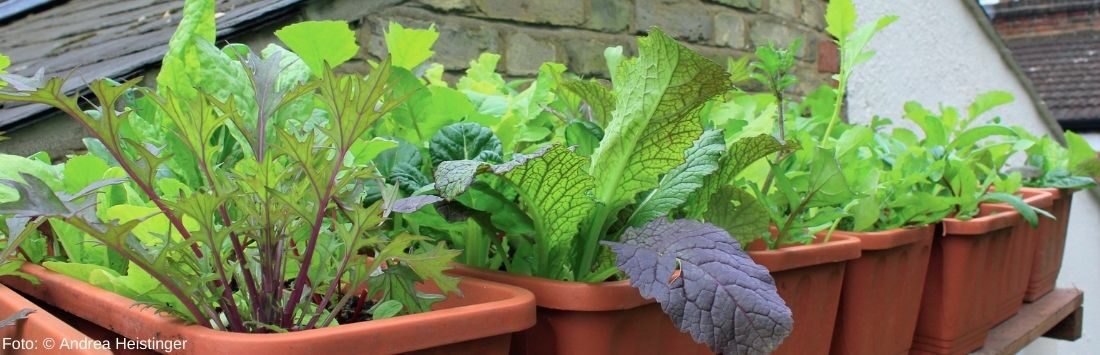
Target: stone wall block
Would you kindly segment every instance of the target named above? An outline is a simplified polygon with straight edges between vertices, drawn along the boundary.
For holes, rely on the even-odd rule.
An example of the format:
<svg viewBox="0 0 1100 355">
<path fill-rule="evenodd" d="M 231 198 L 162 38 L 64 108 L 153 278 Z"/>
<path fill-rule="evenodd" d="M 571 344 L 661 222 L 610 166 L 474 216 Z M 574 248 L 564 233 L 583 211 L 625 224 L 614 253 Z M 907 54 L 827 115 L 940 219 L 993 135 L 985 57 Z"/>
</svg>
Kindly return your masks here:
<svg viewBox="0 0 1100 355">
<path fill-rule="evenodd" d="M 671 36 L 688 41 L 697 42 L 708 41 L 713 32 L 713 25 L 710 11 L 697 1 L 685 0 L 636 0 L 635 20 L 637 32 L 643 32 L 654 26 L 659 27 Z"/>
</svg>

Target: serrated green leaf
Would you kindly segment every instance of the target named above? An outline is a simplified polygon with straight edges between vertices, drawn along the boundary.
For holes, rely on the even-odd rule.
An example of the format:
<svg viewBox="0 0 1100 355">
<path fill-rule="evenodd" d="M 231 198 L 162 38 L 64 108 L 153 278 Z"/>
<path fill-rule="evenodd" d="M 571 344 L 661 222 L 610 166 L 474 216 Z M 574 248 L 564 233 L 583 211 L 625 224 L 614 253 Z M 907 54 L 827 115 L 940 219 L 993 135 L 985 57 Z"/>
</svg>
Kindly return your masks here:
<svg viewBox="0 0 1100 355">
<path fill-rule="evenodd" d="M 616 104 L 603 141 L 594 153 L 590 170 L 597 182 L 595 194 L 597 200 L 615 210 L 634 201 L 636 193 L 657 187 L 659 175 L 684 162 L 683 153 L 703 131 L 698 114 L 702 104 L 731 86 L 722 67 L 681 45 L 655 27 L 648 36 L 638 40 L 640 56 L 624 61 L 619 67 L 620 81 L 615 83 Z"/>
<path fill-rule="evenodd" d="M 439 35 L 435 28 L 434 24 L 425 29 L 406 28 L 397 22 L 390 22 L 387 30 L 384 35 L 385 42 L 394 66 L 412 70 L 434 55 L 432 48 Z"/>
<path fill-rule="evenodd" d="M 343 21 L 306 21 L 287 26 L 275 32 L 275 35 L 305 62 L 316 77 L 321 77 L 326 65 L 330 67 L 336 67 L 353 58 L 360 48 L 356 42 L 355 34 L 350 28 L 348 23 Z"/>
<path fill-rule="evenodd" d="M 855 30 L 857 15 L 854 3 L 850 0 L 836 0 L 834 1 L 829 1 L 826 11 L 825 17 L 827 25 L 825 30 L 835 38 L 843 40 L 851 33 Z"/>
</svg>

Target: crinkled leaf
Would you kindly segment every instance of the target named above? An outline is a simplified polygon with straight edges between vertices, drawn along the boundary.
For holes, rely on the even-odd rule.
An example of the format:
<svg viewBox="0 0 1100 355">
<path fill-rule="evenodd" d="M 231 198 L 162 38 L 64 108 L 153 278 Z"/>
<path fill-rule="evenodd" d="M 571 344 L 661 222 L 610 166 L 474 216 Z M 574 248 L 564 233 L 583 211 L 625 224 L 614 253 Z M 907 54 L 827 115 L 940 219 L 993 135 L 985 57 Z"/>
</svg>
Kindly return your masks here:
<svg viewBox="0 0 1100 355">
<path fill-rule="evenodd" d="M 638 39 L 640 56 L 620 63 L 618 81 L 614 85 L 616 104 L 602 142 L 593 155 L 591 170 L 597 182 L 596 199 L 614 209 L 634 201 L 636 193 L 657 187 L 659 176 L 685 161 L 683 153 L 703 131 L 698 113 L 701 106 L 714 96 L 729 89 L 728 76 L 722 67 L 678 43 L 654 27 L 648 37 Z"/>
<path fill-rule="evenodd" d="M 720 188 L 708 201 L 708 210 L 703 214 L 706 221 L 724 229 L 742 243 L 748 243 L 768 232 L 770 221 L 769 213 L 766 207 L 754 196 L 738 188 L 727 185 Z"/>
<path fill-rule="evenodd" d="M 335 67 L 353 58 L 360 48 L 355 39 L 355 34 L 350 28 L 348 23 L 343 21 L 306 21 L 287 26 L 275 32 L 275 35 L 305 62 L 315 76 L 321 77 L 326 65 L 330 67 Z"/>
<path fill-rule="evenodd" d="M 490 129 L 475 123 L 467 123 L 463 122 L 450 125 L 442 128 L 430 140 L 429 152 L 435 165 L 444 161 L 461 160 L 472 160 L 490 163 L 497 163 L 502 162 L 503 151 L 500 141 Z"/>
<path fill-rule="evenodd" d="M 583 81 L 581 80 L 568 80 L 562 83 L 563 87 L 579 96 L 585 105 L 591 121 L 599 125 L 599 127 L 606 127 L 611 120 L 611 114 L 615 107 L 615 97 L 614 93 L 598 81 L 594 80 Z"/>
<path fill-rule="evenodd" d="M 645 198 L 637 207 L 627 224 L 631 226 L 639 227 L 660 216 L 669 214 L 673 209 L 682 205 L 695 190 L 702 186 L 705 177 L 711 174 L 719 168 L 719 161 L 725 150 L 722 130 L 707 130 L 685 153 L 685 161 L 663 176 L 658 187 Z"/>
<path fill-rule="evenodd" d="M 605 242 L 617 255 L 617 266 L 630 277 L 631 284 L 638 289 L 644 297 L 655 299 L 680 329 L 690 333 L 697 342 L 704 343 L 717 353 L 736 354 L 767 354 L 774 350 L 791 331 L 793 324 L 791 311 L 779 296 L 773 280 L 767 269 L 753 262 L 736 241 L 721 229 L 708 224 L 687 220 L 669 221 L 660 218 L 641 228 L 630 227 L 623 233 L 622 243 Z"/>
</svg>

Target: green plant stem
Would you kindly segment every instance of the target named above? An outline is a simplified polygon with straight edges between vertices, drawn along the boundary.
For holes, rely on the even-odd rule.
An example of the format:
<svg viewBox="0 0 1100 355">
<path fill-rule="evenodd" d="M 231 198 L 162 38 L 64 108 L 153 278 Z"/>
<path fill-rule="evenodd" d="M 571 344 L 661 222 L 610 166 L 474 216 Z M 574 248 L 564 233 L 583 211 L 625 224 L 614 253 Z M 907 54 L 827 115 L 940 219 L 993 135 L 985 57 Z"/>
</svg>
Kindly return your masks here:
<svg viewBox="0 0 1100 355">
<path fill-rule="evenodd" d="M 583 280 L 591 271 L 591 269 L 599 250 L 599 242 L 605 231 L 607 218 L 611 215 L 609 208 L 603 207 L 597 204 L 589 215 L 586 232 L 583 234 L 582 247 L 582 256 L 574 271 L 575 280 Z"/>
<path fill-rule="evenodd" d="M 846 88 L 847 75 L 842 73 L 839 78 L 835 96 L 836 96 L 832 115 L 821 139 L 821 143 L 825 144 L 831 135 L 831 132 L 837 121 L 839 120 L 841 107 L 842 107 Z M 839 57 L 841 54 L 838 54 Z"/>
</svg>

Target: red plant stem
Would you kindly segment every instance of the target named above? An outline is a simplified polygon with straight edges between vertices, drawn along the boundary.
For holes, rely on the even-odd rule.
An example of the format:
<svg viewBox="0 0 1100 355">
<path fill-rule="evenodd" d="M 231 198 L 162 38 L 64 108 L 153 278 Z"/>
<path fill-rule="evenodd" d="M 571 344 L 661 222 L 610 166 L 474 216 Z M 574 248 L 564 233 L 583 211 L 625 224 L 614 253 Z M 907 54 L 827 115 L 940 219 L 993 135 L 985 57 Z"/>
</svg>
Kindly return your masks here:
<svg viewBox="0 0 1100 355">
<path fill-rule="evenodd" d="M 45 237 L 46 241 L 46 254 L 51 257 L 56 256 L 56 252 L 55 247 L 56 238 L 50 225 L 48 219 L 38 226 L 37 230 Z"/>
<path fill-rule="evenodd" d="M 341 262 L 335 274 L 334 280 L 330 283 L 329 287 L 317 308 L 317 310 L 304 329 L 312 329 L 320 319 L 321 315 L 333 296 L 344 274 L 352 256 L 356 252 L 349 245 Z"/>
<path fill-rule="evenodd" d="M 293 312 L 300 300 L 311 263 L 327 208 L 329 203 L 332 198 L 336 178 L 340 170 L 342 163 L 347 152 L 347 148 L 341 148 L 334 161 L 333 168 L 328 180 L 325 192 L 322 194 L 317 213 L 314 220 L 309 238 L 295 283 L 284 310 L 282 322 L 284 328 L 289 328 L 293 317 Z"/>
<path fill-rule="evenodd" d="M 239 262 L 248 293 L 248 297 L 252 304 L 253 318 L 256 319 L 255 305 L 259 305 L 258 293 L 256 288 L 254 279 L 248 267 L 248 262 L 239 238 L 236 233 L 231 231 L 229 235 L 234 252 Z M 200 161 L 201 169 L 207 180 L 212 193 L 218 195 L 219 193 L 205 157 L 205 151 L 202 151 Z M 224 205 L 219 205 L 219 214 L 225 228 L 231 228 L 231 219 Z M 231 307 L 236 314 L 240 322 L 239 311 L 231 296 L 231 291 L 229 291 L 226 300 L 227 305 L 224 305 L 227 309 Z M 226 290 L 228 290 L 229 279 L 227 278 L 223 269 L 222 263 L 218 260 L 218 267 L 221 277 L 226 284 Z M 217 247 L 212 244 L 212 248 Z"/>
<path fill-rule="evenodd" d="M 353 315 L 357 317 L 361 314 L 366 303 L 367 291 L 368 290 L 363 290 L 360 294 L 358 302 L 354 312 Z"/>
</svg>

